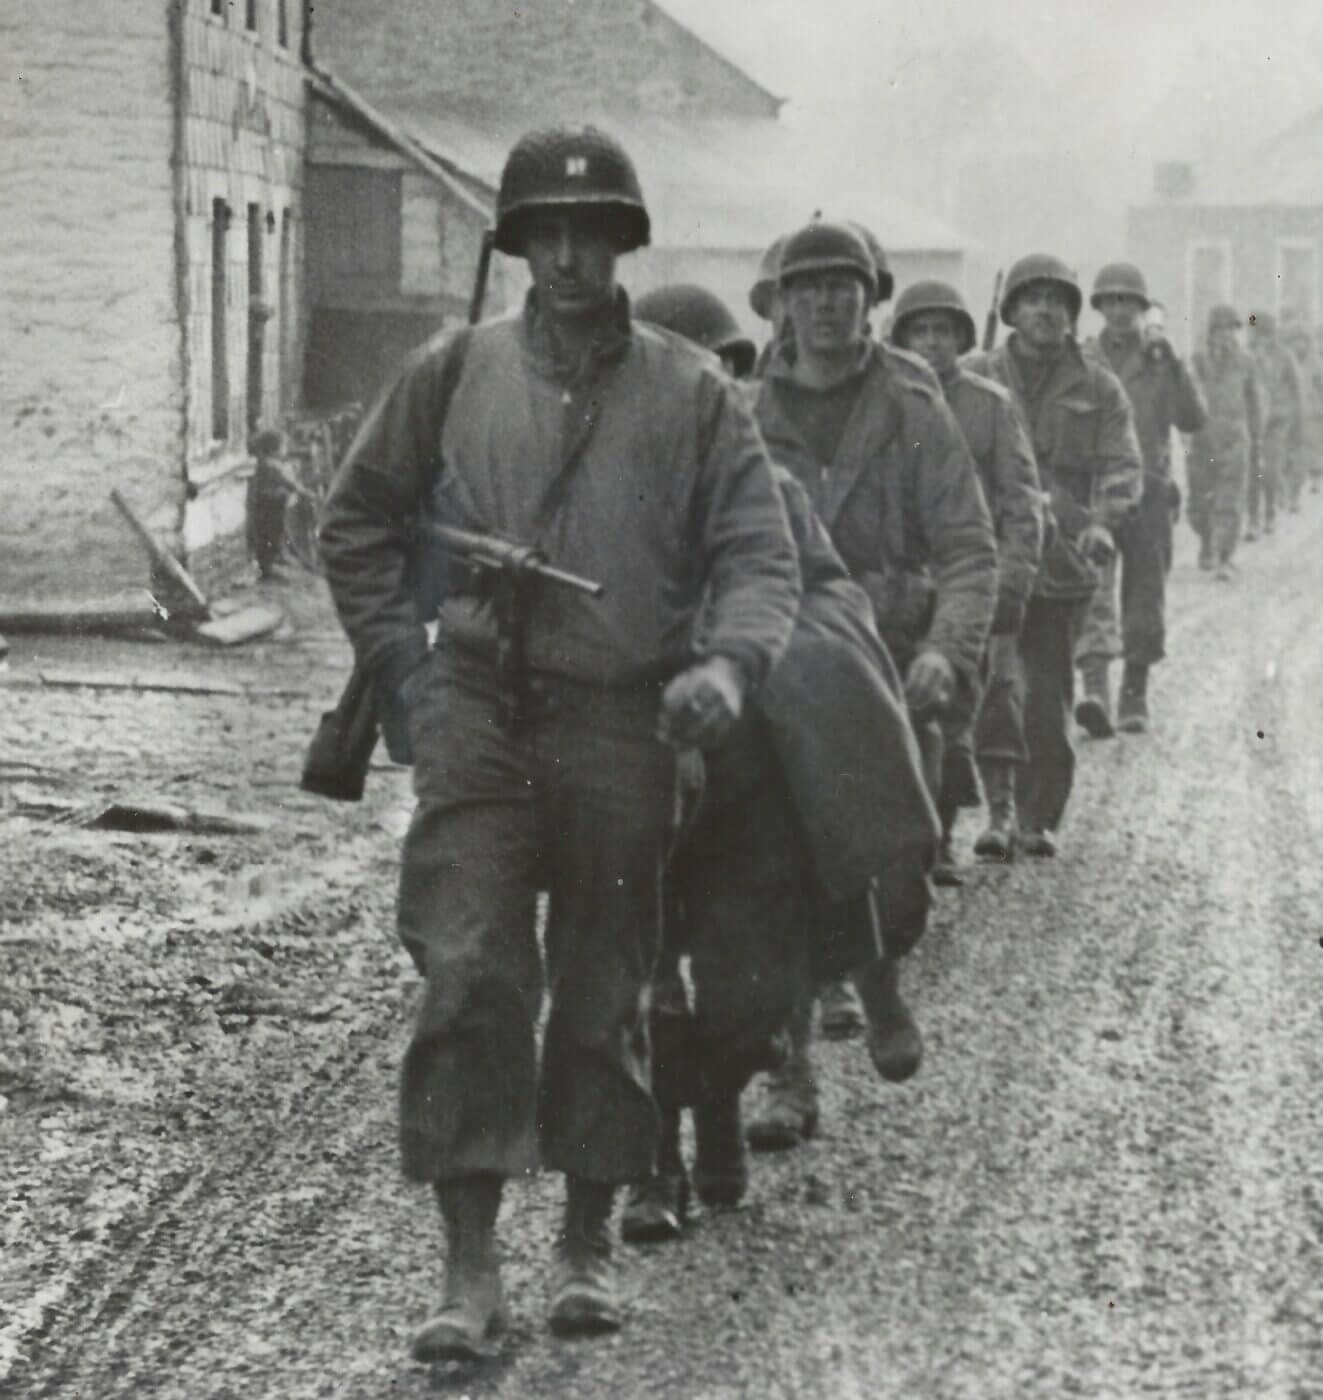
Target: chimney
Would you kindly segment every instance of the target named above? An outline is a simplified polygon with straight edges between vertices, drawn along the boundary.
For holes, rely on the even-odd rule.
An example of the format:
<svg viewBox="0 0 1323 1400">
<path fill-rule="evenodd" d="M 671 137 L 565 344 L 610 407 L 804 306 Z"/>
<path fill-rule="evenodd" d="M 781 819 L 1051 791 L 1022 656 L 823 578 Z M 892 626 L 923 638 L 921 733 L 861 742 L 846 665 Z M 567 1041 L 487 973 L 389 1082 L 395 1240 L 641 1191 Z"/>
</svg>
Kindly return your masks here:
<svg viewBox="0 0 1323 1400">
<path fill-rule="evenodd" d="M 1193 195 L 1195 188 L 1195 175 L 1192 163 L 1185 161 L 1158 162 L 1154 167 L 1154 192 L 1160 199 L 1171 201 L 1186 199 Z"/>
</svg>

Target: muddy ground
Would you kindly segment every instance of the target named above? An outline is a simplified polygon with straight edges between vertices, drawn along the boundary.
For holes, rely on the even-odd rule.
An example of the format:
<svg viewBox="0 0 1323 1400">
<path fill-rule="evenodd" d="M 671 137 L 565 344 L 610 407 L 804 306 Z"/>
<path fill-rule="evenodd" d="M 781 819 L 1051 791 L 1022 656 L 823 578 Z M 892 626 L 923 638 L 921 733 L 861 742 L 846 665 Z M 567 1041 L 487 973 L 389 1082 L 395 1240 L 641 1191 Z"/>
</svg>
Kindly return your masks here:
<svg viewBox="0 0 1323 1400">
<path fill-rule="evenodd" d="M 408 775 L 379 767 L 360 806 L 330 805 L 295 788 L 303 743 L 343 675 L 347 652 L 317 591 L 297 582 L 272 590 L 293 617 L 289 636 L 221 654 L 188 645 L 15 639 L 0 723 L 0 1396 L 113 1397 L 663 1397 L 676 1400 L 1137 1396 L 1303 1400 L 1323 1394 L 1323 878 L 1323 498 L 1312 497 L 1271 543 L 1245 547 L 1239 579 L 1222 585 L 1194 569 L 1185 526 L 1172 588 L 1172 658 L 1155 676 L 1153 734 L 1081 747 L 1081 780 L 1057 861 L 971 870 L 964 889 L 948 893 L 908 975 L 930 1052 L 921 1076 L 901 1090 L 876 1083 L 857 1042 L 820 1048 L 826 1107 L 820 1139 L 792 1155 L 757 1159 L 745 1208 L 697 1218 L 684 1244 L 624 1254 L 629 1326 L 616 1339 L 562 1343 L 545 1331 L 545 1274 L 558 1199 L 553 1179 L 512 1189 L 501 1223 L 515 1328 L 483 1369 L 422 1368 L 408 1360 L 408 1336 L 436 1298 L 443 1265 L 429 1199 L 396 1177 L 393 1080 L 417 986 L 390 924 L 397 842 L 408 811 Z M 153 835 L 92 830 L 78 820 L 125 796 L 265 816 L 271 828 L 259 835 Z M 35 675 L 78 669 L 234 683 L 238 696 L 34 687 Z"/>
</svg>

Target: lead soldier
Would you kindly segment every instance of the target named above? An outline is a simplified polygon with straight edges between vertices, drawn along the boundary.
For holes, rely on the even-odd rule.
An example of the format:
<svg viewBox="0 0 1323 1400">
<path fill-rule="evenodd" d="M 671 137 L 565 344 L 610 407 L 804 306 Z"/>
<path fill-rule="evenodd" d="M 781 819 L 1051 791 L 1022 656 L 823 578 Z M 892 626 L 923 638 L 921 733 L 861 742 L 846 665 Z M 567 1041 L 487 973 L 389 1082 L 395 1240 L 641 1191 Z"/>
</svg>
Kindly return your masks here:
<svg viewBox="0 0 1323 1400">
<path fill-rule="evenodd" d="M 418 1359 L 479 1356 L 505 1316 L 494 1229 L 505 1182 L 541 1164 L 566 1176 L 565 1218 L 556 1239 L 549 1322 L 560 1333 L 612 1330 L 621 1322 L 611 1263 L 610 1215 L 617 1188 L 651 1171 L 657 1120 L 649 1085 L 646 991 L 658 944 L 659 878 L 674 815 L 676 747 L 719 745 L 789 639 L 799 596 L 798 563 L 765 448 L 740 393 L 707 357 L 635 321 L 614 276 L 618 257 L 649 242 L 649 220 L 632 163 L 617 142 L 590 127 L 529 133 L 510 150 L 498 193 L 495 247 L 527 261 L 533 284 L 522 312 L 443 339 L 412 358 L 366 420 L 333 486 L 321 534 L 332 593 L 359 660 L 404 709 L 415 758 L 416 809 L 403 845 L 398 930 L 426 985 L 401 1077 L 401 1135 L 405 1176 L 434 1185 L 448 1245 L 442 1307 L 413 1340 Z M 493 625 L 491 601 L 463 572 L 448 580 L 431 651 L 406 581 L 412 526 L 428 512 L 444 523 L 539 544 L 557 565 L 604 584 L 603 595 L 535 593 L 526 614 L 518 708 L 509 703 L 510 659 Z M 550 890 L 544 979 L 534 928 L 538 891 Z M 551 998 L 539 1064 L 535 1037 L 545 985 Z M 701 645 L 693 643 L 700 604 L 707 609 Z"/>
</svg>

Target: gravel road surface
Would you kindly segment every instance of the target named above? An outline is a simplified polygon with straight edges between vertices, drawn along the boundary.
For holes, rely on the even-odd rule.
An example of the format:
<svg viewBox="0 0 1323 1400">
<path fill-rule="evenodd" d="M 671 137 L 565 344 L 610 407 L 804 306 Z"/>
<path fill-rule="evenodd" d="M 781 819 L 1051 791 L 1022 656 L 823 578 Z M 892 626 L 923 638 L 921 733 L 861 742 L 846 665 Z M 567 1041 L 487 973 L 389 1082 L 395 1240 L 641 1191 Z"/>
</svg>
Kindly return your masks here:
<svg viewBox="0 0 1323 1400">
<path fill-rule="evenodd" d="M 929 1047 L 923 1073 L 900 1090 L 876 1082 L 859 1043 L 823 1045 L 824 1130 L 800 1152 L 755 1160 L 750 1201 L 738 1211 L 699 1216 L 681 1245 L 623 1252 L 629 1325 L 614 1339 L 562 1343 L 545 1331 L 545 1277 L 559 1196 L 550 1178 L 510 1188 L 501 1222 L 515 1327 L 487 1366 L 426 1369 L 408 1360 L 408 1338 L 439 1290 L 443 1260 L 430 1198 L 397 1179 L 393 1079 L 418 987 L 389 924 L 397 845 L 407 811 L 407 776 L 383 767 L 358 808 L 306 799 L 293 788 L 306 733 L 344 674 L 345 652 L 323 607 L 295 598 L 296 637 L 222 656 L 185 647 L 13 641 L 12 681 L 55 665 L 204 673 L 253 687 L 244 697 L 0 688 L 0 1089 L 0 1396 L 109 1400 L 432 1396 L 807 1400 L 1058 1400 L 1062 1397 L 1323 1398 L 1323 506 L 1312 496 L 1272 543 L 1244 547 L 1239 579 L 1222 585 L 1194 569 L 1186 530 L 1172 585 L 1171 660 L 1154 674 L 1152 734 L 1081 746 L 1081 777 L 1058 860 L 971 870 L 965 888 L 947 893 L 908 974 Z M 273 817 L 269 833 L 235 837 L 107 833 L 39 814 L 39 798 L 90 805 L 130 791 Z"/>
</svg>

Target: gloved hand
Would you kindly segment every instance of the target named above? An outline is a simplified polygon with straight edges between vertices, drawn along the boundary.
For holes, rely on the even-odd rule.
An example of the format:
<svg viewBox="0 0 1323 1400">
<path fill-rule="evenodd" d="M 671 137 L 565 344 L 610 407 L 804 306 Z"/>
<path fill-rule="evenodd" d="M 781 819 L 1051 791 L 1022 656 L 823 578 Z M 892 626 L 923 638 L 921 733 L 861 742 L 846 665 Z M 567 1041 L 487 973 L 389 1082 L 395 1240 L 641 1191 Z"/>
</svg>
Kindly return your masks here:
<svg viewBox="0 0 1323 1400">
<path fill-rule="evenodd" d="M 1018 635 L 1023 627 L 1027 603 L 1021 598 L 1010 595 L 1002 594 L 998 596 L 990 630 L 991 635 Z"/>
<path fill-rule="evenodd" d="M 673 678 L 662 692 L 658 738 L 677 747 L 715 748 L 725 739 L 740 717 L 748 682 L 737 663 L 719 654 L 690 667 Z"/>
<path fill-rule="evenodd" d="M 936 650 L 928 649 L 919 652 L 910 665 L 905 681 L 905 697 L 908 707 L 918 715 L 946 709 L 954 695 L 956 678 L 951 662 Z"/>
<path fill-rule="evenodd" d="M 1095 566 L 1103 567 L 1110 563 L 1116 552 L 1114 537 L 1106 527 L 1098 524 L 1090 524 L 1079 535 L 1077 545 L 1081 553 Z"/>
</svg>

